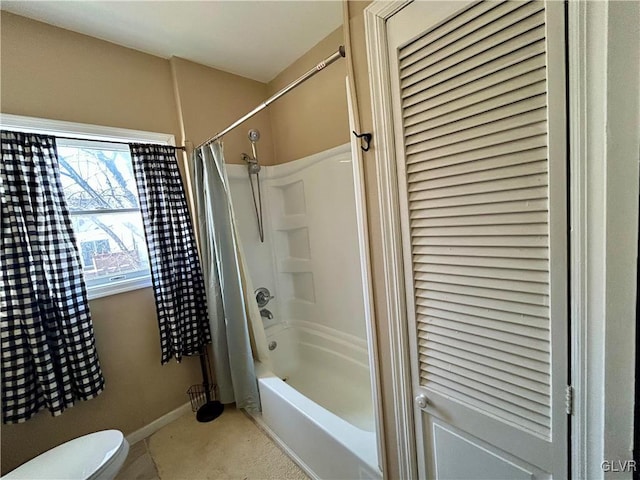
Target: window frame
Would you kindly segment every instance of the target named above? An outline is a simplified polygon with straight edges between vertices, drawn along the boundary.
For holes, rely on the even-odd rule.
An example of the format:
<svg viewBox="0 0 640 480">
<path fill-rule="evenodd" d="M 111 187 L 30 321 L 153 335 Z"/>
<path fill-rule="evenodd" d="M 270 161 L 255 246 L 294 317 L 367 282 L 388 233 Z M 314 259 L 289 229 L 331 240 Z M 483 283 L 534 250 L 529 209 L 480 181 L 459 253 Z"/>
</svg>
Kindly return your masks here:
<svg viewBox="0 0 640 480">
<path fill-rule="evenodd" d="M 145 269 L 133 271 L 122 274 L 124 276 L 134 275 L 120 280 L 109 281 L 109 279 L 102 277 L 97 280 L 93 279 L 88 279 L 85 275 L 85 285 L 91 299 L 113 294 L 109 292 L 115 292 L 128 291 L 128 289 L 143 288 L 151 286 L 151 277 L 150 266 Z M 98 143 L 95 139 L 71 139 L 65 138 L 56 140 L 58 149 L 66 147 L 71 148 L 99 149 L 119 151 L 129 155 L 130 151 L 128 145 L 100 140 Z M 69 213 L 72 220 L 76 217 L 81 217 L 92 214 L 105 215 L 124 213 L 136 213 L 141 215 L 141 209 L 139 205 L 135 208 L 110 208 L 104 209 L 74 210 L 69 207 Z M 81 257 L 83 256 L 80 238 L 81 235 L 79 231 L 75 231 L 76 237 L 78 241 L 78 249 Z M 84 271 L 88 272 L 87 265 L 84 265 Z"/>
<path fill-rule="evenodd" d="M 11 131 L 18 131 L 62 137 L 67 137 L 80 140 L 107 142 L 144 143 L 175 146 L 175 136 L 171 134 L 144 131 L 71 122 L 0 113 L 0 128 Z M 95 285 L 86 285 L 89 300 L 109 296 L 152 286 L 151 271 L 148 275 L 127 279 L 109 284 Z"/>
</svg>

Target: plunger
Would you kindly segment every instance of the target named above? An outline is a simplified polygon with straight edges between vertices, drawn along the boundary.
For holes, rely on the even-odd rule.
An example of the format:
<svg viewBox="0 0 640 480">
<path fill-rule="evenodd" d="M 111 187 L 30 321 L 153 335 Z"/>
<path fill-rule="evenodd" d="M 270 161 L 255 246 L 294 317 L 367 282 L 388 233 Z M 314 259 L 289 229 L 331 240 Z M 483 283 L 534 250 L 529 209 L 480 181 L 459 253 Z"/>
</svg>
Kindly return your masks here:
<svg viewBox="0 0 640 480">
<path fill-rule="evenodd" d="M 211 396 L 211 391 L 208 372 L 207 363 L 208 357 L 206 351 L 207 346 L 203 346 L 203 351 L 200 357 L 200 361 L 203 378 L 203 385 L 205 392 L 206 403 L 199 408 L 196 414 L 197 421 L 204 423 L 209 422 L 219 417 L 223 413 L 224 407 L 220 402 L 216 400 L 212 401 Z"/>
</svg>

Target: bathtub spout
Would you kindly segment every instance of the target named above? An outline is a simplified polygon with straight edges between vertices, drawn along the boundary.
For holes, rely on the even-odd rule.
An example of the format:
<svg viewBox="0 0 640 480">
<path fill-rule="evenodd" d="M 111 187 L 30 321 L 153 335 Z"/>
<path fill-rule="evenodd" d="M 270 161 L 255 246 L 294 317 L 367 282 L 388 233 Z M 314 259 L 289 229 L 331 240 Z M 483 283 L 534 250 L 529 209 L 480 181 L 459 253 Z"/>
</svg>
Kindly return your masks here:
<svg viewBox="0 0 640 480">
<path fill-rule="evenodd" d="M 261 317 L 271 320 L 274 318 L 272 312 L 265 308 L 264 308 L 260 310 L 260 313 Z"/>
</svg>

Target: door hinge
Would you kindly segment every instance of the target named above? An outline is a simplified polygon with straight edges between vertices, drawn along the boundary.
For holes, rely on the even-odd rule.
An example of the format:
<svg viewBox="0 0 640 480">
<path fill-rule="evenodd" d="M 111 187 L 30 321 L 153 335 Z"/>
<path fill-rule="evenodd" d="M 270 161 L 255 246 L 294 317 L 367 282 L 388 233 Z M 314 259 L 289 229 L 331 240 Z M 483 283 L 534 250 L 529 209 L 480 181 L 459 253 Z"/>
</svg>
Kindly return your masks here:
<svg viewBox="0 0 640 480">
<path fill-rule="evenodd" d="M 567 384 L 565 397 L 566 405 L 566 414 L 569 415 L 573 415 L 574 390 L 572 386 Z"/>
</svg>

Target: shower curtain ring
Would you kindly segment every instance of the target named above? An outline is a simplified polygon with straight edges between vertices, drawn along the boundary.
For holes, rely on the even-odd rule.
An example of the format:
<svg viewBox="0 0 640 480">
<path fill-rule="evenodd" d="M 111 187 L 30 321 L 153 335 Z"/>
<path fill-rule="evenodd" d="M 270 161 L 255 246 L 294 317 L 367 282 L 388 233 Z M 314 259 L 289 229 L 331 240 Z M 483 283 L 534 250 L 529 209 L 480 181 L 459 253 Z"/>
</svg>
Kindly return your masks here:
<svg viewBox="0 0 640 480">
<path fill-rule="evenodd" d="M 372 134 L 370 133 L 357 134 L 355 131 L 351 132 L 358 138 L 362 139 L 361 145 L 361 149 L 366 152 L 370 149 L 370 145 L 372 138 Z M 363 147 L 362 142 L 364 142 L 364 146 Z"/>
</svg>

